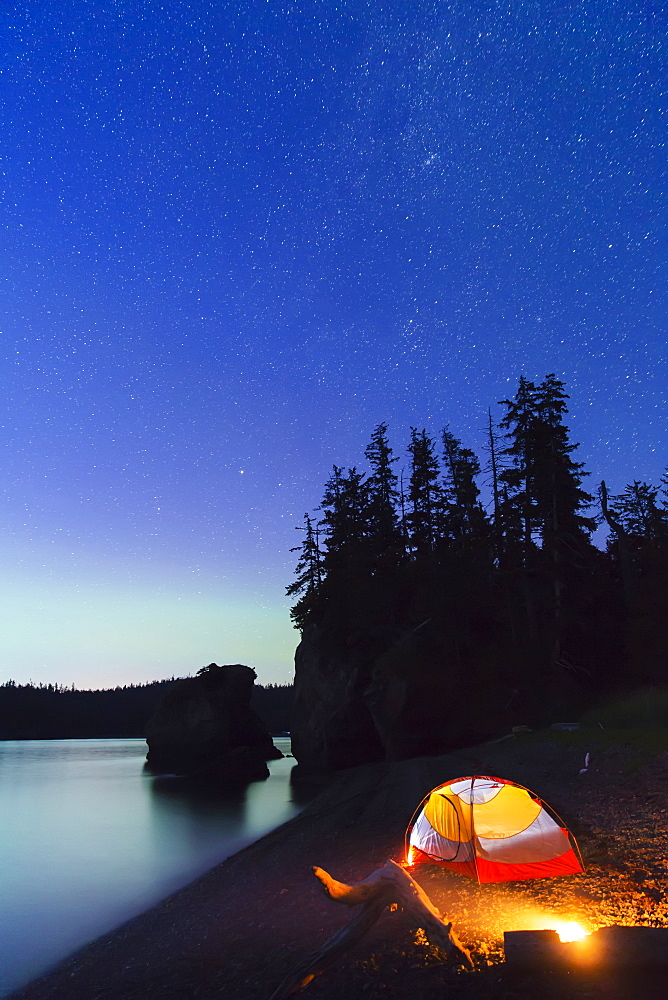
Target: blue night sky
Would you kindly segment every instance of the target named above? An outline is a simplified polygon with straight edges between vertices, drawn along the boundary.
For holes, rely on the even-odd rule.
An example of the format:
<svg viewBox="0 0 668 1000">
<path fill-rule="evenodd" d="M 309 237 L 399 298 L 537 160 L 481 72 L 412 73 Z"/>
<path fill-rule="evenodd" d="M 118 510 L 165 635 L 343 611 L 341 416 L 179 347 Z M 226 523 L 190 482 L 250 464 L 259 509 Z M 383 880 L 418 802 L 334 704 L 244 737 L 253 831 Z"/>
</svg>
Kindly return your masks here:
<svg viewBox="0 0 668 1000">
<path fill-rule="evenodd" d="M 283 589 L 292 577 L 303 514 L 316 508 L 333 464 L 364 466 L 363 450 L 375 425 L 387 420 L 394 449 L 404 455 L 411 424 L 437 434 L 445 424 L 482 458 L 487 409 L 515 391 L 519 375 L 538 380 L 555 371 L 571 394 L 569 424 L 594 488 L 604 476 L 614 494 L 635 478 L 657 483 L 667 464 L 665 149 L 665 21 L 645 3 L 617 0 L 460 0 L 216 0 L 26 0 L 2 6 L 0 328 L 1 333 L 0 600 L 4 636 L 0 677 L 100 687 L 189 673 L 211 660 L 252 664 L 261 683 L 289 681 L 296 642 Z"/>
</svg>

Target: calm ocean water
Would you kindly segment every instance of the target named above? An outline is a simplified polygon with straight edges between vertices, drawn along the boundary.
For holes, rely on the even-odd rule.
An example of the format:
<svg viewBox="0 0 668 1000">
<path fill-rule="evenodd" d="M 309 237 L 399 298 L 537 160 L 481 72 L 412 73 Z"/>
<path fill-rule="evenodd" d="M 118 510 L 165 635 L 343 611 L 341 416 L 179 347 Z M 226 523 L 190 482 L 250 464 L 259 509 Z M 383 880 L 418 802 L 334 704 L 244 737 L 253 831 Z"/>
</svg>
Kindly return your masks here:
<svg viewBox="0 0 668 1000">
<path fill-rule="evenodd" d="M 0 742 L 0 998 L 40 974 L 74 950 L 145 909 L 297 813 L 299 808 L 291 799 L 289 777 L 294 761 L 290 758 L 269 762 L 271 778 L 223 798 L 192 789 L 178 778 L 154 778 L 143 771 L 146 744 L 141 739 Z M 282 752 L 289 752 L 289 739 L 275 739 Z"/>
</svg>

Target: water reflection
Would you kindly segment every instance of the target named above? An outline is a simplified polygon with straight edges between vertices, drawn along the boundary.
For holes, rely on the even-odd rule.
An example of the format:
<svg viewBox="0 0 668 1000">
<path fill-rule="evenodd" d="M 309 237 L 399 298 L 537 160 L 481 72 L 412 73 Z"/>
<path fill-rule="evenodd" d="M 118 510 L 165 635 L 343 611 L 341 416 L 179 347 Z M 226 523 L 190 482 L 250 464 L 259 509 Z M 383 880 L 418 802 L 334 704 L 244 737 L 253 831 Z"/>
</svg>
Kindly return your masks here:
<svg viewBox="0 0 668 1000">
<path fill-rule="evenodd" d="M 223 790 L 177 778 L 150 776 L 144 772 L 145 742 L 136 740 L 0 741 L 0 924 L 0 998 L 75 949 L 151 905 L 300 811 L 290 792 L 291 757 L 270 762 L 271 779 L 240 788 Z M 275 741 L 282 752 L 289 752 L 289 739 Z"/>
<path fill-rule="evenodd" d="M 152 798 L 151 822 L 155 849 L 159 851 L 170 850 L 176 834 L 181 846 L 190 843 L 198 855 L 210 843 L 218 844 L 221 835 L 229 840 L 231 847 L 246 840 L 247 786 L 236 786 L 217 788 L 210 783 L 181 777 L 158 776 L 150 779 Z"/>
</svg>

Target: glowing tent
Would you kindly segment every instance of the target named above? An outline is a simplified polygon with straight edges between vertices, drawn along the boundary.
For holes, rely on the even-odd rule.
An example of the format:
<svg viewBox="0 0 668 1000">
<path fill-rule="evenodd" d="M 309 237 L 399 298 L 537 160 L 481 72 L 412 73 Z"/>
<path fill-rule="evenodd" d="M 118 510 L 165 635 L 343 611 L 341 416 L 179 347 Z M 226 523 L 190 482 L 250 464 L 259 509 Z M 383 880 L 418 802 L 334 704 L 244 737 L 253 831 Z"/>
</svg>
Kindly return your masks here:
<svg viewBox="0 0 668 1000">
<path fill-rule="evenodd" d="M 568 830 L 552 817 L 541 799 L 522 786 L 504 779 L 487 776 L 470 776 L 448 782 L 432 790 L 418 808 L 406 832 L 406 859 L 408 864 L 431 862 L 476 879 L 481 883 L 521 880 L 571 874 L 583 871 L 576 842 Z"/>
</svg>

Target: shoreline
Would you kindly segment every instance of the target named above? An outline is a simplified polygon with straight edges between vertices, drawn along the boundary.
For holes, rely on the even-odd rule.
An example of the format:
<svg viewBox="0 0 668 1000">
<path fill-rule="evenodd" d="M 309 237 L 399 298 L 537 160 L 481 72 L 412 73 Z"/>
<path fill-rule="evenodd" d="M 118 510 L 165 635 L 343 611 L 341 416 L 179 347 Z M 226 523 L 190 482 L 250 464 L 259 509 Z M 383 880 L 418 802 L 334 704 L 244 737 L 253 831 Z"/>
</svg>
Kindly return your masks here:
<svg viewBox="0 0 668 1000">
<path fill-rule="evenodd" d="M 269 949 L 272 932 L 279 928 L 280 952 L 293 951 L 296 958 L 319 939 L 306 937 L 300 932 L 304 906 L 328 911 L 328 905 L 311 871 L 313 865 L 329 866 L 339 879 L 357 881 L 397 850 L 394 828 L 387 833 L 383 846 L 375 839 L 360 850 L 357 833 L 358 805 L 400 765 L 378 763 L 343 771 L 295 816 L 223 861 L 165 899 L 73 953 L 53 968 L 7 996 L 4 1000 L 63 1000 L 70 997 L 112 997 L 116 1000 L 135 1000 L 160 983 L 159 997 L 190 995 L 185 981 L 204 979 L 203 969 L 225 968 L 225 989 L 230 989 L 229 971 L 234 968 L 235 998 L 262 996 L 252 978 L 242 975 L 241 955 L 253 939 L 255 948 Z M 319 937 L 348 920 L 349 914 L 334 907 L 318 922 Z M 414 763 L 403 762 L 409 781 L 408 799 L 418 793 Z M 437 772 L 439 758 L 422 758 L 418 772 Z M 275 987 L 295 962 L 287 961 L 276 967 Z M 212 996 L 221 986 L 218 972 L 211 981 Z"/>
<path fill-rule="evenodd" d="M 360 945 L 307 988 L 313 1000 L 328 1000 L 348 996 L 425 998 L 441 988 L 462 997 L 492 997 L 504 970 L 498 950 L 499 935 L 518 901 L 555 908 L 578 907 L 583 919 L 594 916 L 600 924 L 629 922 L 631 902 L 639 915 L 651 899 L 657 925 L 668 926 L 668 900 L 656 898 L 666 873 L 662 847 L 666 818 L 654 823 L 655 841 L 637 840 L 637 790 L 660 784 L 662 809 L 668 784 L 668 752 L 658 754 L 627 773 L 632 752 L 623 747 L 592 752 L 591 775 L 578 775 L 583 750 L 550 741 L 539 746 L 529 738 L 431 758 L 367 765 L 342 773 L 297 815 L 153 907 L 80 950 L 51 971 L 10 995 L 6 1000 L 185 1000 L 212 1000 L 224 994 L 236 1000 L 267 1000 L 286 975 L 350 919 L 349 910 L 326 899 L 311 870 L 320 865 L 341 881 L 358 882 L 390 857 L 401 860 L 405 825 L 424 794 L 439 782 L 468 773 L 498 773 L 531 787 L 557 809 L 578 836 L 588 865 L 587 875 L 485 888 L 422 864 L 412 873 L 466 942 L 475 944 L 477 973 L 461 973 L 442 964 L 429 948 L 406 932 L 390 914 L 385 914 Z M 615 844 L 623 847 L 623 856 L 599 847 L 601 830 L 591 822 L 615 824 Z M 650 868 L 650 861 L 661 867 L 639 887 L 628 864 Z"/>
<path fill-rule="evenodd" d="M 288 780 L 295 761 L 286 757 L 270 762 L 271 778 L 245 787 L 230 787 L 218 792 L 205 783 L 185 777 L 155 776 L 145 768 L 146 740 L 121 739 L 0 742 L 2 855 L 0 940 L 0 998 L 5 998 L 59 966 L 68 957 L 174 894 L 229 857 L 298 814 L 308 800 L 293 793 Z M 277 738 L 274 746 L 289 754 L 290 739 Z"/>
</svg>

